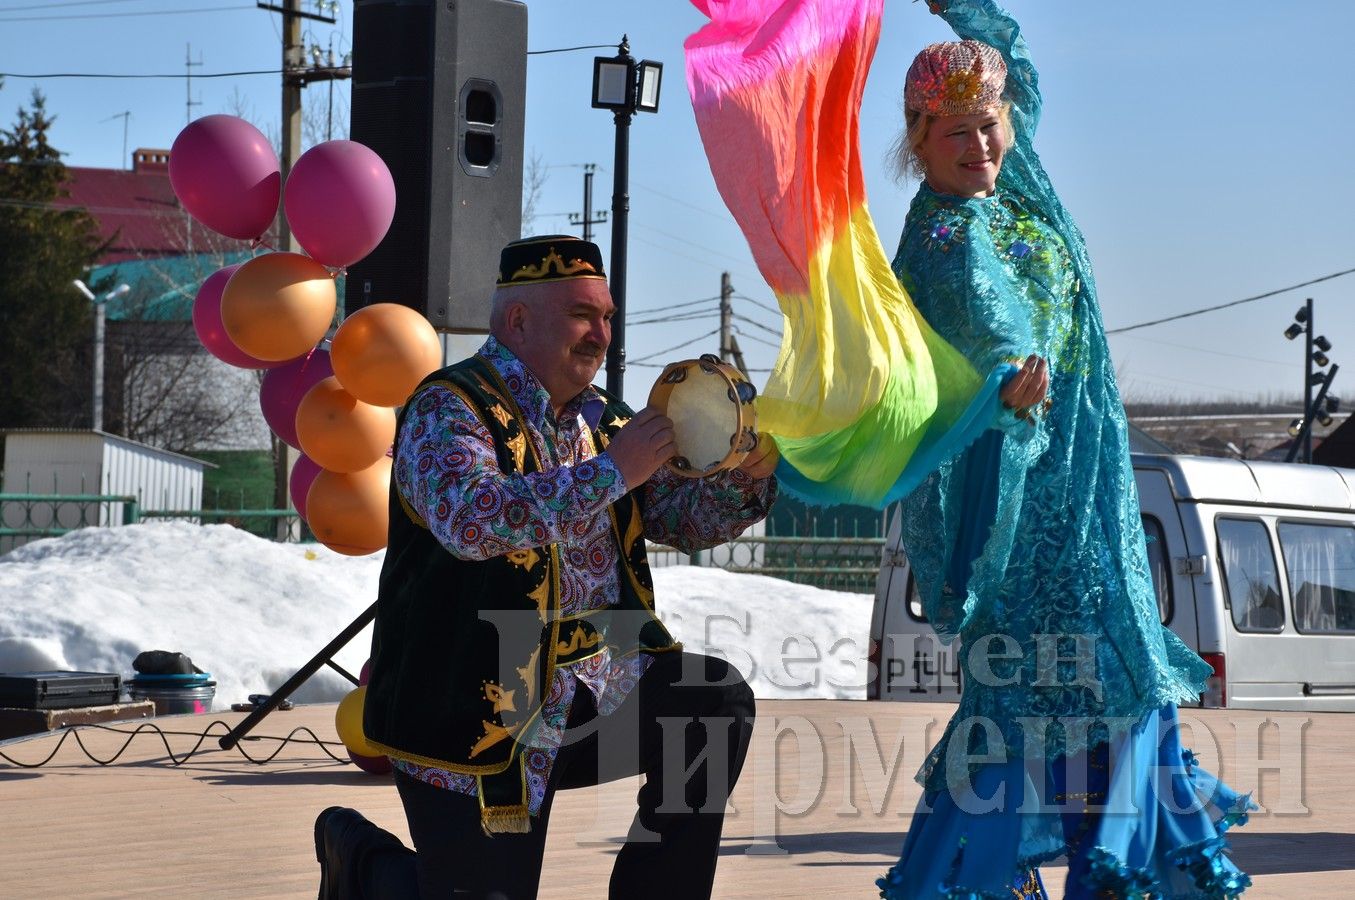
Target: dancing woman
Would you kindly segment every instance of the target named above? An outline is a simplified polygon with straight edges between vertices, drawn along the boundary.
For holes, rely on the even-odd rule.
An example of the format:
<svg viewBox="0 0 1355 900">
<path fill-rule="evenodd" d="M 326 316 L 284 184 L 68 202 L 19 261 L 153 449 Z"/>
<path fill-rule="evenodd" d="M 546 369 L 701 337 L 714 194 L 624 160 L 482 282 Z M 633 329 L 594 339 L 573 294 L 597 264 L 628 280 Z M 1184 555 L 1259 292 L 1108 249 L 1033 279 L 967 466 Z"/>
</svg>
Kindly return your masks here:
<svg viewBox="0 0 1355 900">
<path fill-rule="evenodd" d="M 1065 897 L 1231 898 L 1251 883 L 1224 854 L 1223 830 L 1245 819 L 1250 804 L 1198 767 L 1178 741 L 1175 704 L 1196 700 L 1211 669 L 1160 623 L 1129 454 L 1126 418 L 1115 380 L 1082 233 L 1058 199 L 1031 143 L 1042 108 L 1036 73 L 1016 22 L 991 0 L 931 2 L 961 40 L 928 46 L 908 71 L 899 161 L 922 179 L 904 227 L 893 269 L 924 319 L 982 373 L 1008 362 L 1020 367 L 1001 392 L 1003 407 L 994 428 L 902 501 L 904 540 L 929 620 L 943 640 L 959 638 L 964 690 L 956 713 L 919 775 L 925 790 L 897 864 L 878 883 L 887 898 L 1045 897 L 1036 866 L 1063 854 L 1070 860 Z"/>
</svg>

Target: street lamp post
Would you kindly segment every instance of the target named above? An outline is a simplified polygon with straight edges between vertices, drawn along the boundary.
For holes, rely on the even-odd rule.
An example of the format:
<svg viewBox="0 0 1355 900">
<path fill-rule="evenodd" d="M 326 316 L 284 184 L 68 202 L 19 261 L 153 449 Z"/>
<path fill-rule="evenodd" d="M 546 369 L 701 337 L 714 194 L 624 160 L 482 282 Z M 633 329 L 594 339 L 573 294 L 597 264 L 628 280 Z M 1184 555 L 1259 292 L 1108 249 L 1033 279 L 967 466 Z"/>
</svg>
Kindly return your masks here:
<svg viewBox="0 0 1355 900">
<path fill-rule="evenodd" d="M 628 37 L 623 35 L 616 57 L 595 57 L 592 107 L 613 110 L 615 123 L 614 184 L 611 212 L 612 232 L 610 263 L 610 287 L 616 312 L 612 320 L 612 337 L 607 356 L 607 390 L 616 397 L 622 397 L 625 366 L 625 321 L 628 208 L 629 131 L 631 121 L 637 111 L 657 113 L 663 64 L 647 60 L 638 61 L 630 55 Z"/>
<path fill-rule="evenodd" d="M 72 284 L 95 306 L 94 356 L 93 363 L 92 430 L 101 431 L 103 427 L 103 401 L 104 355 L 106 318 L 106 302 L 130 292 L 130 286 L 125 283 L 119 285 L 101 298 L 97 297 L 81 279 L 75 279 Z"/>
</svg>

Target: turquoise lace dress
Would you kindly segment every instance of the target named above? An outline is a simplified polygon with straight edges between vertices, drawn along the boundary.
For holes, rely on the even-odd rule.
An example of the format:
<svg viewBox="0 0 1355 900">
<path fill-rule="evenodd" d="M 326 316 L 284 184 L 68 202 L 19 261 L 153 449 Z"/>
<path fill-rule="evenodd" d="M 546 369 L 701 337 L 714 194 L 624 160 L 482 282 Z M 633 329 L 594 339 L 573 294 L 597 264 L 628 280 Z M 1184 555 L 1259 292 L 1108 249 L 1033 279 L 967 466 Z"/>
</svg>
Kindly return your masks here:
<svg viewBox="0 0 1355 900">
<path fill-rule="evenodd" d="M 1029 420 L 1000 412 L 993 429 L 957 459 L 943 466 L 902 502 L 904 540 L 928 618 L 944 641 L 960 638 L 963 691 L 957 712 L 918 775 L 926 791 L 899 864 L 880 882 L 884 896 L 902 898 L 1043 896 L 1029 867 L 1062 854 L 1070 855 L 1069 896 L 1232 897 L 1249 882 L 1221 852 L 1223 828 L 1244 818 L 1249 803 L 1194 766 L 1176 738 L 1175 703 L 1195 702 L 1212 670 L 1159 621 L 1129 454 L 1127 430 L 1083 237 L 1052 188 L 1031 143 L 1041 111 L 1037 77 L 1016 23 L 990 0 L 953 0 L 943 15 L 961 38 L 983 41 L 1004 53 L 1015 134 L 992 197 L 960 199 L 921 187 L 910 208 L 893 268 L 927 321 L 984 372 L 1037 353 L 1049 360 L 1051 404 Z M 1105 801 L 1107 812 L 1095 817 L 1070 813 L 1059 785 L 1073 771 L 1091 772 L 1093 802 Z M 1195 809 L 1177 816 L 1163 812 L 1163 802 L 1187 787 Z M 975 798 L 987 798 L 1000 785 L 1008 792 L 1002 808 L 975 813 Z M 1156 785 L 1151 762 L 1177 777 Z M 1108 754 L 1108 769 L 1093 762 Z"/>
</svg>

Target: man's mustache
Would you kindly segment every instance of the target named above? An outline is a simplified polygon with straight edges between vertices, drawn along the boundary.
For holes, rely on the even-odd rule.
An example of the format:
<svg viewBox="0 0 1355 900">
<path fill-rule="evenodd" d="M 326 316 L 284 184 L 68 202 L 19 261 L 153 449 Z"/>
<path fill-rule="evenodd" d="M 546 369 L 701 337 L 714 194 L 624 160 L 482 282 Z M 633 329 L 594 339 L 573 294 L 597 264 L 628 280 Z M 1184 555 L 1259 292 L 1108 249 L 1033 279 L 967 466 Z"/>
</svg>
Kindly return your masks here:
<svg viewBox="0 0 1355 900">
<path fill-rule="evenodd" d="M 595 342 L 587 341 L 576 345 L 573 350 L 576 352 L 585 353 L 595 356 L 602 356 L 605 352 L 605 348 Z"/>
</svg>

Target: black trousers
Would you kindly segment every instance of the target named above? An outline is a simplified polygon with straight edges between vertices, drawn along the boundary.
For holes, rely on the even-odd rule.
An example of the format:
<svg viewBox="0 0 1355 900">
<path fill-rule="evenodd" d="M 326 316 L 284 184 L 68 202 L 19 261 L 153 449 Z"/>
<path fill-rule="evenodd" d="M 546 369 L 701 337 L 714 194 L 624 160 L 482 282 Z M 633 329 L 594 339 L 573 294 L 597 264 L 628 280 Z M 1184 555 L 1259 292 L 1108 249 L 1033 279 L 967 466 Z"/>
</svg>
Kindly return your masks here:
<svg viewBox="0 0 1355 900">
<path fill-rule="evenodd" d="M 637 796 L 638 810 L 611 874 L 610 897 L 619 900 L 644 897 L 695 900 L 711 896 L 726 802 L 740 773 L 752 733 L 755 705 L 752 692 L 737 670 L 721 659 L 676 652 L 659 654 L 621 706 L 608 716 L 598 715 L 589 689 L 579 686 L 568 722 L 569 728 L 555 764 L 542 806 L 530 833 L 486 836 L 481 828 L 478 799 L 426 784 L 397 771 L 396 780 L 417 854 L 413 857 L 388 855 L 370 873 L 374 896 L 386 897 L 409 893 L 410 873 L 379 870 L 416 864 L 420 898 L 431 900 L 456 895 L 494 900 L 529 900 L 537 895 L 551 807 L 555 790 L 594 785 L 638 774 L 646 776 Z"/>
</svg>

